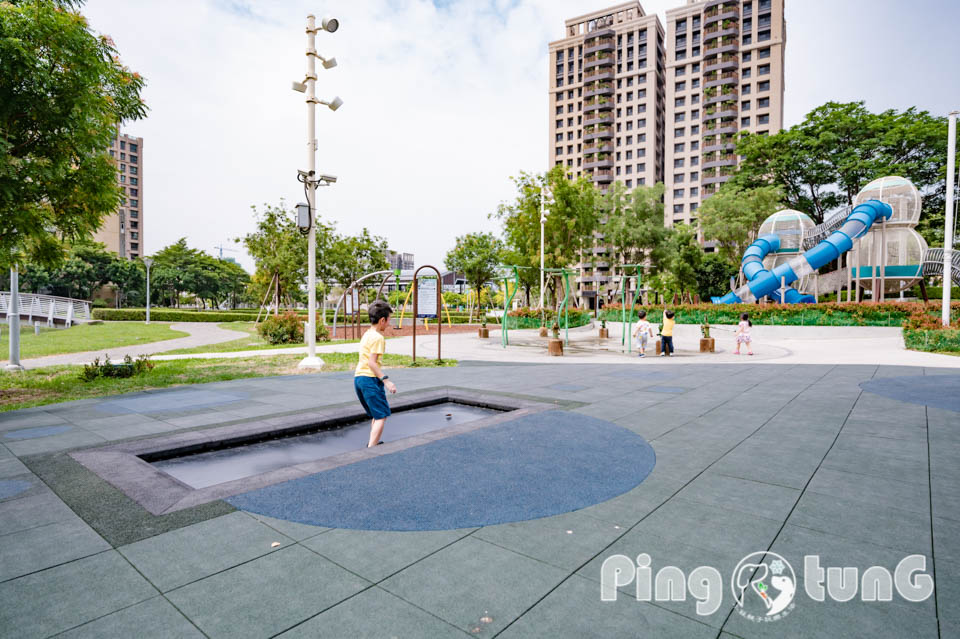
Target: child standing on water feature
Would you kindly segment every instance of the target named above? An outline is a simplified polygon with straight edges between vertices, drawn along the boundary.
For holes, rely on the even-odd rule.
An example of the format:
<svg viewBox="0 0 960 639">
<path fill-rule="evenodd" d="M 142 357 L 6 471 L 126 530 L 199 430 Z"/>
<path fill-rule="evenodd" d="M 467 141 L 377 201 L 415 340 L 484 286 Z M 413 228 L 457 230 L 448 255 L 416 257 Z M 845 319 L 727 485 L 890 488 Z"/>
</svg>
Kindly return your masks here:
<svg viewBox="0 0 960 639">
<path fill-rule="evenodd" d="M 639 313 L 639 320 L 633 333 L 639 353 L 639 357 L 645 357 L 645 350 L 649 339 L 652 339 L 654 335 L 652 324 L 646 320 L 647 315 L 646 311 L 641 310 Z"/>
<path fill-rule="evenodd" d="M 371 420 L 371 430 L 368 447 L 372 447 L 382 443 L 381 438 L 387 417 L 392 413 L 386 398 L 385 389 L 392 394 L 397 392 L 396 387 L 383 372 L 381 366 L 381 358 L 385 351 L 385 332 L 389 326 L 389 319 L 393 309 L 384 301 L 378 300 L 369 305 L 368 311 L 371 326 L 360 341 L 358 362 L 355 372 L 355 391 L 362 406 Z"/>
<path fill-rule="evenodd" d="M 741 320 L 738 326 L 736 337 L 736 347 L 735 354 L 739 355 L 740 353 L 741 344 L 747 344 L 748 355 L 753 355 L 752 348 L 752 340 L 750 332 L 752 325 L 748 313 L 743 313 L 741 316 Z"/>
</svg>

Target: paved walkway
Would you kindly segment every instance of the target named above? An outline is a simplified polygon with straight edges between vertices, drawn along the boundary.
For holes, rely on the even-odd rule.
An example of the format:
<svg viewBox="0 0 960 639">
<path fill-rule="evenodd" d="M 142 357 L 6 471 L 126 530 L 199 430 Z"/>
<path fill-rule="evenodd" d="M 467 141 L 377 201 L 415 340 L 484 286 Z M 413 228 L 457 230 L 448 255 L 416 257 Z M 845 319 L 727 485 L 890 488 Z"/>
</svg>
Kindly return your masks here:
<svg viewBox="0 0 960 639">
<path fill-rule="evenodd" d="M 815 364 L 900 365 L 939 367 L 954 367 L 960 365 L 960 357 L 918 352 L 905 349 L 900 328 L 865 327 L 754 326 L 753 331 L 755 356 L 734 355 L 734 326 L 712 326 L 717 352 L 713 354 L 699 354 L 700 329 L 698 325 L 677 325 L 675 343 L 679 350 L 675 358 L 657 358 L 667 364 L 712 363 L 738 363 Z M 441 354 L 444 358 L 524 363 L 582 364 L 587 362 L 614 364 L 637 358 L 636 350 L 628 356 L 621 348 L 621 324 L 607 323 L 612 338 L 600 341 L 593 325 L 570 330 L 570 346 L 562 358 L 547 356 L 546 341 L 534 330 L 514 330 L 509 332 L 510 345 L 505 350 L 501 345 L 499 329 L 491 330 L 489 340 L 481 340 L 473 333 L 448 334 L 441 338 Z M 296 348 L 185 355 L 157 355 L 154 360 L 197 358 L 231 358 L 285 354 L 306 354 L 306 347 Z M 435 358 L 437 353 L 436 331 L 417 336 L 417 357 Z M 411 337 L 389 339 L 386 350 L 391 353 L 411 355 L 413 342 Z M 357 352 L 358 343 L 346 344 L 318 344 L 317 351 L 321 356 L 325 352 Z"/>
<path fill-rule="evenodd" d="M 112 361 L 120 361 L 128 354 L 135 358 L 143 353 L 149 355 L 179 349 L 206 346 L 247 337 L 248 333 L 221 328 L 216 322 L 182 322 L 171 324 L 172 329 L 188 333 L 188 337 L 178 338 L 137 345 L 115 347 L 110 349 L 57 355 L 22 360 L 21 364 L 27 369 L 58 365 L 77 365 L 90 363 L 95 358 L 109 355 Z"/>
<path fill-rule="evenodd" d="M 403 394 L 445 386 L 559 402 L 559 410 L 613 423 L 647 440 L 657 454 L 654 469 L 635 489 L 601 503 L 551 517 L 464 529 L 404 532 L 334 529 L 259 516 L 218 501 L 163 516 L 154 516 L 68 456 L 74 450 L 179 430 L 201 440 L 207 428 L 261 417 L 285 423 L 280 416 L 356 401 L 350 375 L 339 373 L 250 379 L 110 397 L 3 413 L 0 422 L 0 637 L 232 637 L 572 637 L 763 638 L 772 637 L 958 637 L 960 628 L 960 412 L 922 402 L 943 375 L 943 389 L 957 389 L 960 368 L 756 362 L 708 365 L 692 358 L 667 362 L 490 364 L 397 371 L 391 374 Z M 890 602 L 813 600 L 803 586 L 805 555 L 818 555 L 820 567 L 884 568 L 891 573 L 907 555 L 922 555 L 925 567 L 907 580 L 917 584 L 930 574 L 937 584 L 933 596 L 912 604 L 894 590 Z M 722 599 L 713 613 L 701 615 L 691 594 L 682 601 L 638 601 L 636 582 L 625 577 L 614 601 L 601 601 L 601 564 L 620 554 L 629 565 L 642 553 L 650 556 L 653 573 L 672 565 L 688 576 L 698 566 L 713 566 L 723 578 L 712 594 Z M 797 574 L 795 605 L 783 619 L 758 624 L 741 615 L 729 588 L 735 565 L 752 552 L 781 554 Z M 487 461 L 490 473 L 511 472 L 510 448 Z M 578 455 L 575 449 L 545 465 L 570 470 Z M 469 506 L 478 496 L 464 483 L 462 501 Z M 911 380 L 923 381 L 924 393 L 910 394 Z M 425 440 L 419 445 L 426 453 L 437 443 Z"/>
</svg>

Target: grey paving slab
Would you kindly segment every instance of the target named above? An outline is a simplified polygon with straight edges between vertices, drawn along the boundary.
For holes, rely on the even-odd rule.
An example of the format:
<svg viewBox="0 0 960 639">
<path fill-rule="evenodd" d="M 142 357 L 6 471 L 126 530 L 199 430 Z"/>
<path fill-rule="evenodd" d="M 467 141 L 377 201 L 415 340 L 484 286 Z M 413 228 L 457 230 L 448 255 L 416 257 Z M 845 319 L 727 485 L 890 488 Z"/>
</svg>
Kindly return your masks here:
<svg viewBox="0 0 960 639">
<path fill-rule="evenodd" d="M 290 544 L 292 540 L 241 512 L 235 512 L 159 535 L 117 549 L 161 591 L 165 592 L 277 550 L 271 544 L 278 543 L 282 547 Z"/>
<path fill-rule="evenodd" d="M 67 421 L 61 417 L 42 410 L 31 412 L 27 410 L 18 410 L 0 414 L 0 432 L 6 432 L 31 428 L 37 428 L 54 427 L 68 425 Z"/>
<path fill-rule="evenodd" d="M 912 459 L 892 456 L 884 453 L 850 449 L 851 448 L 831 450 L 824 459 L 821 467 L 889 479 L 900 480 L 916 483 L 928 483 L 928 466 L 926 460 Z"/>
<path fill-rule="evenodd" d="M 78 517 L 71 518 L 3 535 L 0 545 L 0 581 L 4 581 L 108 550 L 112 547 Z"/>
<path fill-rule="evenodd" d="M 303 547 L 295 545 L 193 583 L 168 593 L 167 598 L 208 636 L 234 639 L 273 636 L 297 625 L 368 587 L 369 583 Z"/>
<path fill-rule="evenodd" d="M 881 507 L 892 506 L 898 509 L 928 516 L 930 511 L 928 488 L 921 482 L 908 482 L 841 471 L 834 468 L 821 468 L 816 472 L 807 488 L 807 492 L 857 501 Z"/>
<path fill-rule="evenodd" d="M 698 477 L 678 493 L 678 497 L 705 504 L 719 506 L 769 519 L 784 521 L 801 494 L 797 489 L 708 472 Z"/>
<path fill-rule="evenodd" d="M 600 637 L 621 638 L 652 637 L 669 639 L 704 638 L 716 636 L 717 631 L 708 626 L 645 602 L 639 602 L 627 596 L 621 596 L 614 602 L 601 602 L 598 584 L 574 575 L 509 627 L 500 637 L 516 639 L 570 637 Z"/>
<path fill-rule="evenodd" d="M 582 510 L 546 518 L 491 526 L 480 529 L 473 536 L 563 569 L 574 570 L 593 557 L 598 551 L 611 543 L 625 532 L 623 526 L 591 517 Z"/>
<path fill-rule="evenodd" d="M 465 536 L 474 529 L 442 531 L 407 532 L 387 531 L 369 531 L 336 529 L 300 542 L 306 547 L 371 582 L 378 582 Z"/>
<path fill-rule="evenodd" d="M 936 563 L 936 587 L 937 611 L 941 622 L 950 625 L 960 627 L 960 563 L 942 561 L 938 559 Z"/>
<path fill-rule="evenodd" d="M 636 523 L 665 502 L 674 494 L 681 489 L 688 479 L 680 477 L 664 472 L 662 468 L 655 466 L 654 471 L 637 487 L 629 492 L 602 503 L 585 508 L 579 511 L 594 518 L 626 528 Z"/>
<path fill-rule="evenodd" d="M 58 635 L 58 639 L 125 639 L 135 637 L 139 639 L 199 639 L 205 636 L 163 597 L 158 596 L 91 621 Z"/>
<path fill-rule="evenodd" d="M 26 455 L 30 455 L 60 451 L 86 446 L 101 444 L 106 441 L 105 438 L 85 430 L 77 429 L 63 434 L 33 439 L 6 442 L 7 447 L 16 455 L 22 457 Z"/>
<path fill-rule="evenodd" d="M 225 392 L 221 390 L 213 390 L 200 387 L 187 389 L 153 391 L 136 396 L 113 399 L 103 403 L 98 408 L 106 412 L 112 412 L 116 411 L 124 413 L 131 411 L 147 414 L 169 410 L 172 406 L 176 406 L 180 411 L 189 408 L 205 408 L 248 399 L 243 392 Z"/>
<path fill-rule="evenodd" d="M 51 492 L 47 491 L 36 495 L 8 501 L 0 502 L 0 536 L 62 521 L 75 520 L 76 516 L 62 501 Z"/>
<path fill-rule="evenodd" d="M 67 424 L 56 425 L 37 427 L 33 427 L 6 431 L 2 436 L 5 441 L 15 441 L 39 438 L 62 434 L 74 430 L 75 426 Z"/>
<path fill-rule="evenodd" d="M 348 637 L 358 639 L 380 639 L 384 637 L 400 637 L 412 639 L 429 639 L 449 637 L 463 638 L 471 635 L 377 587 L 373 587 L 356 595 L 280 635 L 281 639 L 313 639 L 317 637 Z"/>
<path fill-rule="evenodd" d="M 929 554 L 931 543 L 931 535 L 929 517 L 890 506 L 879 506 L 835 496 L 812 493 L 804 493 L 788 521 L 791 524 L 839 536 L 849 540 L 857 540 L 910 553 Z"/>
<path fill-rule="evenodd" d="M 638 532 L 647 533 L 665 538 L 672 538 L 681 543 L 702 547 L 724 553 L 738 553 L 743 556 L 758 549 L 769 547 L 783 521 L 751 515 L 720 506 L 710 505 L 674 497 L 643 520 L 633 529 Z"/>
<path fill-rule="evenodd" d="M 948 519 L 935 516 L 932 520 L 932 525 L 935 555 L 937 560 L 943 560 L 955 564 L 960 564 L 960 523 L 954 519 Z"/>
<path fill-rule="evenodd" d="M 315 526 L 288 521 L 254 513 L 246 512 L 245 514 L 279 532 L 289 538 L 295 541 L 301 541 L 325 532 L 332 530 L 329 528 Z"/>
<path fill-rule="evenodd" d="M 554 567 L 472 537 L 468 537 L 415 564 L 380 584 L 384 589 L 465 631 L 471 631 L 484 615 L 493 619 L 473 636 L 491 636 L 501 630 L 562 581 L 568 573 Z"/>
<path fill-rule="evenodd" d="M 135 604 L 157 595 L 157 591 L 144 580 L 117 552 L 109 551 L 0 584 L 0 629 L 16 628 L 18 639 L 42 638 L 73 628 L 81 624 Z"/>
</svg>

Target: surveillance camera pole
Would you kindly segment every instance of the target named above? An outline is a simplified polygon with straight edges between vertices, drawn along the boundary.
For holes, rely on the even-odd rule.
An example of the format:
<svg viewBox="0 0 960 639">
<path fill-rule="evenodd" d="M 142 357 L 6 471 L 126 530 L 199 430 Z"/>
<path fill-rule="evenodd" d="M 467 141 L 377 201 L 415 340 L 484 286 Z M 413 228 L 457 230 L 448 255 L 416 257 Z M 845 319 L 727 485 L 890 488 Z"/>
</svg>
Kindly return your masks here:
<svg viewBox="0 0 960 639">
<path fill-rule="evenodd" d="M 307 106 L 307 166 L 308 176 L 306 180 L 308 204 L 310 208 L 310 219 L 311 223 L 308 239 L 308 319 L 307 334 L 308 356 L 299 363 L 299 368 L 319 368 L 323 366 L 323 360 L 316 356 L 316 228 L 315 220 L 316 200 L 316 181 L 314 177 L 316 166 L 317 141 L 315 127 L 316 94 L 315 90 L 316 76 L 316 57 L 315 38 L 317 31 L 314 15 L 308 15 L 306 28 L 307 42 L 306 102 Z"/>
</svg>

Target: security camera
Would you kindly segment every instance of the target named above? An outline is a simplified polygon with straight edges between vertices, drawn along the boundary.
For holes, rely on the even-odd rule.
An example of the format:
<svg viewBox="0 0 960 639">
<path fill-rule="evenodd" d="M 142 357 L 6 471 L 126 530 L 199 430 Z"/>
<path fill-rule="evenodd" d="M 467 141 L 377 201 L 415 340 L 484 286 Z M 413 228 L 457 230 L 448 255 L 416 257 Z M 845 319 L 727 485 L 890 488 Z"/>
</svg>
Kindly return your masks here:
<svg viewBox="0 0 960 639">
<path fill-rule="evenodd" d="M 320 181 L 330 183 L 337 183 L 337 177 L 332 175 L 320 174 L 318 178 Z"/>
<path fill-rule="evenodd" d="M 315 171 L 311 170 L 310 171 L 298 170 L 298 175 L 300 178 L 304 178 L 304 179 L 312 177 L 315 175 Z"/>
<path fill-rule="evenodd" d="M 343 104 L 343 100 L 339 96 L 335 96 L 331 102 L 323 102 L 333 111 L 338 110 Z"/>
<path fill-rule="evenodd" d="M 326 31 L 331 33 L 336 32 L 339 27 L 339 23 L 337 19 L 332 17 L 327 16 L 322 19 L 322 28 Z"/>
<path fill-rule="evenodd" d="M 305 92 L 307 87 L 304 83 L 293 81 L 292 84 L 292 89 L 298 92 L 303 93 Z"/>
</svg>

